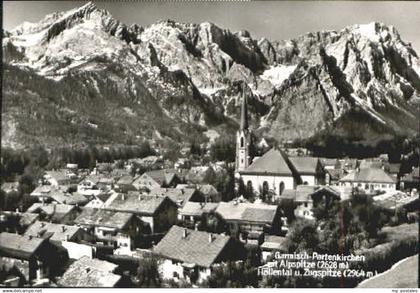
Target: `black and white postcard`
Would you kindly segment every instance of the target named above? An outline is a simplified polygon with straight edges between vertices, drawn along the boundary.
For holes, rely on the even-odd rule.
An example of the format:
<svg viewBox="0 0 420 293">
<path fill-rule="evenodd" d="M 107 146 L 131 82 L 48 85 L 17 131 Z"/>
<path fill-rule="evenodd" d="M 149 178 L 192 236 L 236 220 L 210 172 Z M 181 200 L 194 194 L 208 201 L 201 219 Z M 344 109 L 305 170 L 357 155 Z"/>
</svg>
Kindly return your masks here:
<svg viewBox="0 0 420 293">
<path fill-rule="evenodd" d="M 1 189 L 0 194 L 0 289 L 4 292 L 26 292 L 7 287 L 27 288 L 39 292 L 47 288 L 176 288 L 386 288 L 391 292 L 417 292 L 419 286 L 420 94 L 420 2 L 414 1 L 143 1 L 4 1 L 2 7 Z"/>
</svg>

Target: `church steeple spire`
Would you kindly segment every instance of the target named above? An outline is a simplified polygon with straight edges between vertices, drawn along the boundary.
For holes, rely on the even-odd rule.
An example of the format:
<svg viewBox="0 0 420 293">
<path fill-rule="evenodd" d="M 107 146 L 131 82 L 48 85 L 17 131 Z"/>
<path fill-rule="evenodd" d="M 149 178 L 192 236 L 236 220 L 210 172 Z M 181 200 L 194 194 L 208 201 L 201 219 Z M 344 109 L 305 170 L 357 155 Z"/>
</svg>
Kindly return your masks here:
<svg viewBox="0 0 420 293">
<path fill-rule="evenodd" d="M 236 173 L 246 169 L 249 165 L 250 161 L 249 152 L 249 148 L 251 141 L 251 137 L 249 129 L 248 118 L 247 103 L 247 99 L 245 93 L 245 87 L 243 83 L 242 88 L 241 114 L 240 124 L 240 128 L 237 133 L 236 150 Z"/>
<path fill-rule="evenodd" d="M 248 125 L 249 127 L 248 120 L 247 101 L 247 98 L 245 92 L 245 87 L 246 86 L 242 85 L 242 95 L 241 112 L 240 129 L 241 131 L 248 130 Z"/>
</svg>

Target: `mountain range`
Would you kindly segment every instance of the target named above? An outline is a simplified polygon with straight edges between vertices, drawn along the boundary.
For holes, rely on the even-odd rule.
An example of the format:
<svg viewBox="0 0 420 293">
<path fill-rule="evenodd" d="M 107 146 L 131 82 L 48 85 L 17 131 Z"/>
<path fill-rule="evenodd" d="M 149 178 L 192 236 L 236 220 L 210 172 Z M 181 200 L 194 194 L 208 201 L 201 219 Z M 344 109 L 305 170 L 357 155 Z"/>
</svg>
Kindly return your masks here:
<svg viewBox="0 0 420 293">
<path fill-rule="evenodd" d="M 113 18 L 109 11 L 98 9 L 92 2 L 69 11 L 50 14 L 37 23 L 25 22 L 12 30 L 3 32 L 3 57 L 2 145 L 17 148 L 40 144 L 53 147 L 59 145 L 90 145 L 135 144 L 145 139 L 154 140 L 167 147 L 192 141 L 202 142 L 226 135 L 234 136 L 240 115 L 240 102 L 243 94 L 247 95 L 251 128 L 258 137 L 267 137 L 280 141 L 304 140 L 322 134 L 339 136 L 356 141 L 367 141 L 400 135 L 412 136 L 418 133 L 420 94 L 420 60 L 412 45 L 402 39 L 396 28 L 375 22 L 347 27 L 339 31 L 324 31 L 308 33 L 289 40 L 254 39 L 247 31 L 231 32 L 212 23 L 189 24 L 166 20 L 144 27 L 136 24 L 128 26 Z"/>
</svg>

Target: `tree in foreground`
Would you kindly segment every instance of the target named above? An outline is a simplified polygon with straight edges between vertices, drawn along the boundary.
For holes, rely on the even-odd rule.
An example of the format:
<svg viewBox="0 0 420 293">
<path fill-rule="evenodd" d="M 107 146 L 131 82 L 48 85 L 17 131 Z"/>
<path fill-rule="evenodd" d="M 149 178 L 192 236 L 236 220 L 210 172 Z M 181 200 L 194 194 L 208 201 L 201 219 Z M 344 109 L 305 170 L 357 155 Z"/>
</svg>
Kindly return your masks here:
<svg viewBox="0 0 420 293">
<path fill-rule="evenodd" d="M 162 282 L 160 276 L 158 269 L 158 265 L 156 257 L 150 256 L 141 260 L 140 263 L 137 276 L 138 276 L 138 287 L 155 288 L 161 287 Z"/>
</svg>

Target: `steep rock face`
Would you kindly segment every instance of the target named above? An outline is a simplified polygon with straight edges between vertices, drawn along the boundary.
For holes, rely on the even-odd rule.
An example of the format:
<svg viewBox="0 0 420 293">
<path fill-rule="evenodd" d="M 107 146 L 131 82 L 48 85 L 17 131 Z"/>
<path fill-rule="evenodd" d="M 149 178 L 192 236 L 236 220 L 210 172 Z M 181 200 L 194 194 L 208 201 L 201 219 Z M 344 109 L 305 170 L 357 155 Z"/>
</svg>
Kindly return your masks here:
<svg viewBox="0 0 420 293">
<path fill-rule="evenodd" d="M 336 32 L 309 33 L 294 40 L 274 43 L 275 54 L 271 53 L 271 60 L 285 64 L 299 64 L 297 70 L 302 71 L 299 84 L 296 85 L 296 74 L 290 76 L 273 98 L 274 108 L 264 121 L 264 125 L 275 138 L 282 139 L 300 139 L 315 135 L 320 129 L 348 136 L 353 139 L 373 139 L 381 136 L 383 132 L 413 134 L 417 131 L 418 115 L 411 105 L 419 102 L 420 94 L 418 65 L 420 61 L 411 46 L 403 42 L 395 28 L 376 23 L 358 25 Z M 356 131 L 344 131 L 349 129 L 341 120 L 345 120 L 350 123 L 348 116 L 355 116 L 350 113 L 358 113 L 364 117 L 364 124 L 369 125 L 376 124 L 371 131 L 360 132 L 356 136 Z M 312 114 L 304 112 L 315 123 L 311 124 L 304 119 L 292 118 L 295 112 L 298 116 L 302 106 L 289 105 L 294 100 L 293 95 L 300 97 L 302 105 L 314 110 Z M 287 119 L 302 122 L 302 127 L 295 123 L 287 123 Z M 313 79 L 311 83 L 306 82 L 311 75 Z M 286 129 L 282 132 L 275 129 Z M 285 105 L 284 99 L 289 100 Z M 325 107 L 319 106 L 325 103 Z M 296 131 L 292 131 L 296 125 Z"/>
<path fill-rule="evenodd" d="M 224 119 L 214 105 L 208 101 L 207 97 L 200 95 L 190 78 L 181 71 L 169 71 L 156 56 L 156 52 L 152 45 L 141 44 L 135 33 L 140 33 L 143 29 L 135 25 L 128 29 L 117 21 L 113 20 L 108 13 L 97 9 L 94 5 L 89 4 L 67 13 L 59 13 L 48 16 L 39 26 L 26 24 L 18 28 L 3 40 L 3 62 L 11 66 L 7 72 L 8 79 L 5 85 L 5 99 L 7 115 L 4 116 L 3 125 L 22 125 L 5 132 L 4 145 L 25 145 L 29 142 L 34 143 L 39 138 L 38 142 L 52 144 L 62 139 L 65 143 L 83 143 L 93 140 L 99 143 L 113 143 L 117 139 L 135 141 L 141 138 L 151 138 L 155 131 L 181 142 L 185 133 L 192 135 L 208 121 L 216 121 Z M 39 133 L 28 133 L 25 129 L 31 125 L 25 122 L 26 109 L 18 110 L 25 105 L 13 96 L 26 96 L 26 92 L 34 92 L 39 99 L 39 107 L 51 108 L 47 97 L 51 95 L 46 89 L 53 91 L 62 101 L 56 107 L 67 107 L 72 114 L 73 133 L 79 124 L 80 133 L 73 136 L 66 135 L 66 131 L 56 132 L 47 129 L 40 118 L 33 121 Z M 27 77 L 24 82 L 17 82 L 12 74 L 22 77 L 29 75 L 37 79 L 39 84 L 45 84 L 44 89 L 40 88 Z M 47 120 L 58 119 L 57 125 L 63 124 L 59 121 L 68 119 L 60 113 L 56 116 L 46 115 Z M 86 140 L 83 130 L 87 124 L 95 135 Z M 141 57 L 134 51 L 137 46 L 143 49 Z M 77 123 L 78 115 L 83 116 L 81 123 Z M 51 139 L 52 133 L 58 136 L 58 140 Z M 108 136 L 107 131 L 115 130 L 114 134 Z M 101 115 L 97 115 L 97 109 L 101 109 Z M 68 89 L 72 86 L 76 87 L 74 91 Z M 125 36 L 130 36 L 128 44 Z M 124 136 L 119 137 L 117 132 Z M 89 103 L 93 99 L 95 103 Z"/>
<path fill-rule="evenodd" d="M 281 140 L 303 139 L 325 132 L 341 135 L 352 139 L 375 139 L 384 134 L 412 134 L 417 131 L 418 118 L 415 105 L 420 101 L 420 65 L 418 56 L 409 43 L 403 41 L 395 28 L 378 23 L 351 26 L 339 31 L 327 31 L 310 33 L 285 41 L 254 40 L 247 30 L 234 33 L 210 23 L 192 24 L 163 21 L 144 27 L 135 24 L 128 26 L 115 19 L 106 11 L 98 9 L 94 4 L 89 3 L 81 7 L 65 12 L 50 14 L 38 23 L 24 23 L 10 32 L 3 31 L 3 62 L 7 67 L 7 74 L 16 74 L 5 85 L 3 125 L 3 144 L 24 145 L 38 141 L 54 144 L 54 134 L 64 143 L 82 143 L 86 140 L 104 143 L 127 139 L 131 141 L 156 135 L 180 142 L 193 136 L 203 139 L 205 131 L 212 129 L 231 136 L 237 126 L 242 90 L 246 92 L 250 106 L 251 126 L 260 133 Z M 71 121 L 70 133 L 48 130 L 48 126 L 55 118 L 59 126 Z M 31 112 L 21 107 L 36 100 L 44 109 L 41 116 L 33 106 Z M 36 130 L 30 130 L 24 115 L 32 117 Z M 54 109 L 58 115 L 47 114 Z M 112 129 L 114 134 L 109 134 L 107 129 Z"/>
<path fill-rule="evenodd" d="M 319 130 L 324 129 L 331 123 L 333 109 L 330 101 L 325 98 L 319 77 L 322 73 L 322 69 L 320 66 L 314 67 L 310 67 L 306 64 L 300 64 L 298 68 L 276 93 L 275 100 L 269 113 L 263 120 L 262 125 L 269 135 L 281 140 L 286 140 L 296 138 L 309 137 L 314 134 Z"/>
</svg>

